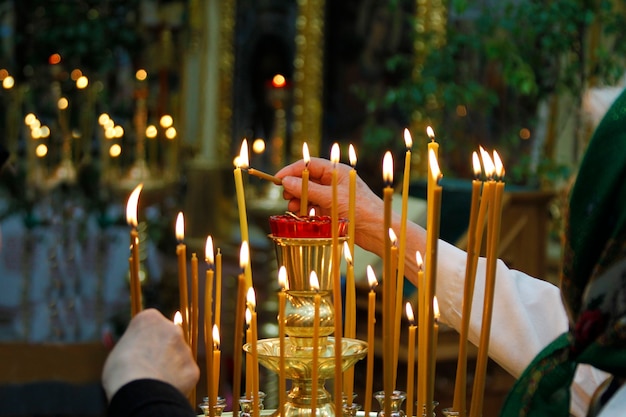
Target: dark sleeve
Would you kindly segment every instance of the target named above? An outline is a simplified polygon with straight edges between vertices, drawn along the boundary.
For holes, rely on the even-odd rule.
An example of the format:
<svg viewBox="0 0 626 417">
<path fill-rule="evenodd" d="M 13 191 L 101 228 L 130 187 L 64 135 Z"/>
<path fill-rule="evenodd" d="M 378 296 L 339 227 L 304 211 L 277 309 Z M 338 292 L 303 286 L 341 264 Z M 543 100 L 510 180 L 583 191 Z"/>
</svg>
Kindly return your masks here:
<svg viewBox="0 0 626 417">
<path fill-rule="evenodd" d="M 162 381 L 151 379 L 142 379 L 133 381 L 125 385 L 116 392 L 111 401 L 108 408 L 107 417 L 194 417 L 197 415 L 191 407 L 188 400 L 184 397 L 182 393 L 173 386 Z"/>
</svg>

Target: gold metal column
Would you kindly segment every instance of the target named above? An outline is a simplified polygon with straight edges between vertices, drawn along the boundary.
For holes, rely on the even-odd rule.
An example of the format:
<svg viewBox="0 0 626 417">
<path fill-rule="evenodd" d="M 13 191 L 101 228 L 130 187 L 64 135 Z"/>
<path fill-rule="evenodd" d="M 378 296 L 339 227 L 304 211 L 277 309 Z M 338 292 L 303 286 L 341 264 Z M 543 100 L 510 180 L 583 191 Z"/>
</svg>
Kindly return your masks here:
<svg viewBox="0 0 626 417">
<path fill-rule="evenodd" d="M 219 95 L 218 118 L 218 139 L 215 151 L 219 155 L 230 155 L 231 151 L 232 118 L 233 110 L 233 79 L 235 58 L 234 55 L 234 34 L 236 18 L 236 0 L 222 0 L 220 3 L 220 37 L 219 52 L 220 58 L 219 65 Z"/>
<path fill-rule="evenodd" d="M 323 68 L 324 36 L 324 0 L 298 0 L 299 11 L 296 23 L 297 32 L 296 39 L 296 55 L 294 61 L 294 73 L 293 138 L 290 151 L 290 159 L 298 159 L 302 157 L 302 144 L 306 141 L 312 155 L 320 155 L 320 149 L 322 126 Z"/>
</svg>

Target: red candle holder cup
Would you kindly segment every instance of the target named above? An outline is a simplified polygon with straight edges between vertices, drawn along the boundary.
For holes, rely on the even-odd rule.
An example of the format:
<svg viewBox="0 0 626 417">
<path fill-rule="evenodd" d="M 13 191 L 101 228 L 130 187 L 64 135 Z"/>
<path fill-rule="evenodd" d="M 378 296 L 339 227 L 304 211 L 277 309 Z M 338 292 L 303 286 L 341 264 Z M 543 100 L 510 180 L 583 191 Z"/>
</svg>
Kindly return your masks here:
<svg viewBox="0 0 626 417">
<path fill-rule="evenodd" d="M 271 232 L 274 237 L 309 239 L 312 238 L 332 238 L 332 221 L 330 216 L 297 216 L 285 214 L 286 215 L 274 215 L 269 218 Z M 338 221 L 338 237 L 346 237 L 348 218 L 340 218 Z"/>
</svg>

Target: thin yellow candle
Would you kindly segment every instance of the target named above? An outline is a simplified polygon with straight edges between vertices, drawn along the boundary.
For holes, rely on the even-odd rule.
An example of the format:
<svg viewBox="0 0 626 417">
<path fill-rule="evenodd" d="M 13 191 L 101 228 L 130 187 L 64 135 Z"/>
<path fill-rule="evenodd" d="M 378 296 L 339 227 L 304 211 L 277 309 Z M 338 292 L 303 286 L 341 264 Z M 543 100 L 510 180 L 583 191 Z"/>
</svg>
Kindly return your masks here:
<svg viewBox="0 0 626 417">
<path fill-rule="evenodd" d="M 354 339 L 356 336 L 356 291 L 354 273 L 354 267 L 352 255 L 347 241 L 344 241 L 343 248 L 344 257 L 346 262 L 346 283 L 345 316 L 344 335 L 345 337 Z M 354 366 L 344 372 L 344 394 L 346 397 L 349 404 L 352 404 L 352 394 L 354 390 Z"/>
<path fill-rule="evenodd" d="M 312 383 L 311 392 L 311 415 L 315 417 L 316 413 L 318 392 L 319 374 L 319 351 L 320 317 L 320 311 L 321 297 L 319 293 L 319 282 L 315 271 L 311 271 L 310 276 L 310 281 L 311 291 L 315 291 L 314 298 L 314 308 L 313 331 L 312 361 L 311 376 Z"/>
<path fill-rule="evenodd" d="M 247 300 L 248 310 L 251 314 L 251 324 L 252 340 L 249 341 L 250 345 L 252 364 L 252 372 L 253 416 L 258 417 L 260 412 L 259 407 L 259 376 L 258 353 L 257 341 L 258 339 L 257 312 L 256 314 L 256 298 L 254 288 L 250 287 L 248 290 L 246 298 Z M 246 378 L 247 380 L 250 376 L 248 374 Z"/>
<path fill-rule="evenodd" d="M 409 322 L 408 333 L 408 346 L 407 369 L 407 380 L 406 387 L 407 385 L 406 398 L 406 415 L 412 417 L 413 415 L 414 392 L 415 388 L 415 378 L 414 374 L 415 370 L 415 355 L 416 331 L 417 327 L 415 324 L 415 320 L 412 307 L 410 301 L 405 304 L 406 315 Z"/>
<path fill-rule="evenodd" d="M 244 271 L 246 266 L 249 261 L 248 243 L 244 241 L 241 245 L 240 252 L 240 264 L 241 272 L 238 277 L 237 294 L 235 316 L 233 364 L 234 368 L 233 385 L 233 390 L 236 398 L 238 398 L 241 392 L 241 383 L 242 361 L 243 317 L 245 311 L 246 283 Z M 234 406 L 233 413 L 237 417 L 239 413 L 239 408 Z"/>
<path fill-rule="evenodd" d="M 213 397 L 213 403 L 217 405 L 217 400 L 219 392 L 220 370 L 221 366 L 220 336 L 218 327 L 214 324 L 212 329 L 213 349 L 213 354 L 212 358 L 213 366 L 213 390 L 210 395 Z"/>
<path fill-rule="evenodd" d="M 221 249 L 218 247 L 217 251 L 215 267 L 215 306 L 214 323 L 217 327 L 219 332 L 221 326 L 221 311 L 222 289 L 222 256 Z"/>
<path fill-rule="evenodd" d="M 401 310 L 396 307 L 401 305 L 401 299 L 396 298 L 398 293 L 397 288 L 398 281 L 397 277 L 398 251 L 398 239 L 392 227 L 388 231 L 391 244 L 390 260 L 391 268 L 391 295 L 392 293 L 390 309 L 393 316 L 392 336 L 393 362 L 393 385 L 395 388 L 397 381 L 397 370 L 399 350 L 399 340 L 395 340 L 396 334 L 399 338 L 401 315 Z"/>
<path fill-rule="evenodd" d="M 467 356 L 469 325 L 469 321 L 471 313 L 478 253 L 475 246 L 480 197 L 482 181 L 479 180 L 481 172 L 481 167 L 479 158 L 477 153 L 473 152 L 472 157 L 473 167 L 475 178 L 472 182 L 472 189 L 467 242 L 467 253 L 464 290 L 461 319 L 461 324 L 459 332 L 459 352 L 457 360 L 457 365 L 453 403 L 453 410 L 459 413 L 459 417 L 465 417 L 466 412 Z"/>
<path fill-rule="evenodd" d="M 248 168 L 247 171 L 249 174 L 255 176 L 264 180 L 272 182 L 276 185 L 282 185 L 282 180 L 279 178 L 270 174 L 264 172 L 253 168 Z"/>
<path fill-rule="evenodd" d="M 246 399 L 253 399 L 253 389 L 252 385 L 253 376 L 253 372 L 252 368 L 253 364 L 251 348 L 253 339 L 252 324 L 252 315 L 251 311 L 249 307 L 247 307 L 245 312 L 246 328 L 246 343 L 250 345 L 250 349 L 246 353 L 246 362 L 245 383 Z"/>
<path fill-rule="evenodd" d="M 470 412 L 471 417 L 482 415 L 485 381 L 492 316 L 496 274 L 496 270 L 500 233 L 501 221 L 502 201 L 504 190 L 504 183 L 502 179 L 504 175 L 504 168 L 498 154 L 494 151 L 495 174 L 498 179 L 493 186 L 492 204 L 489 210 L 488 226 L 488 237 L 486 263 L 485 292 L 479 346 Z"/>
<path fill-rule="evenodd" d="M 285 314 L 286 304 L 286 292 L 289 286 L 287 276 L 286 268 L 284 265 L 279 268 L 278 279 L 281 290 L 278 294 L 279 304 L 278 318 L 279 326 L 279 350 L 280 354 L 279 361 L 279 410 L 281 417 L 284 417 L 284 408 L 286 396 L 286 384 L 285 345 L 286 339 L 285 324 L 286 312 Z"/>
<path fill-rule="evenodd" d="M 310 161 L 310 156 L 308 146 L 304 141 L 302 150 L 303 152 L 303 158 L 305 165 L 305 167 L 302 172 L 302 184 L 301 195 L 300 212 L 300 216 L 306 216 L 307 212 L 308 202 L 308 192 L 309 172 L 308 168 Z"/>
<path fill-rule="evenodd" d="M 140 276 L 140 267 L 139 236 L 137 231 L 138 221 L 138 216 L 137 214 L 139 197 L 144 184 L 138 184 L 128 198 L 126 210 L 127 223 L 131 226 L 130 237 L 131 256 L 130 269 L 130 282 L 131 304 L 131 317 L 133 317 L 142 310 L 142 300 Z"/>
<path fill-rule="evenodd" d="M 247 168 L 249 164 L 248 147 L 246 138 L 244 139 L 241 146 L 240 155 L 235 160 L 235 164 L 234 175 L 238 207 L 241 238 L 242 241 L 249 242 L 249 238 L 245 195 L 241 170 Z M 247 287 L 252 286 L 252 280 L 250 267 L 248 263 L 244 271 Z"/>
<path fill-rule="evenodd" d="M 357 156 L 354 146 L 350 143 L 349 148 L 349 160 L 352 168 L 349 173 L 349 195 L 348 218 L 349 221 L 348 226 L 348 240 L 350 252 L 354 253 L 355 232 L 356 194 L 356 178 L 357 174 L 356 170 Z"/>
<path fill-rule="evenodd" d="M 207 269 L 205 273 L 205 290 L 204 303 L 205 307 L 204 314 L 204 332 L 206 360 L 207 395 L 209 402 L 209 411 L 210 417 L 214 417 L 214 412 L 213 408 L 215 404 L 212 394 L 214 390 L 213 381 L 214 370 L 213 355 L 208 354 L 214 346 L 214 341 L 212 335 L 213 316 L 212 311 L 213 300 L 214 260 L 212 237 L 208 235 L 205 246 L 205 260 L 207 264 Z"/>
<path fill-rule="evenodd" d="M 368 345 L 367 360 L 366 379 L 364 405 L 364 415 L 368 416 L 371 409 L 373 390 L 373 380 L 375 340 L 375 326 L 376 320 L 375 316 L 376 308 L 376 296 L 375 289 L 378 284 L 375 274 L 371 265 L 367 265 L 367 276 L 370 289 L 368 296 L 368 308 L 367 331 L 367 341 Z"/>
<path fill-rule="evenodd" d="M 424 406 L 426 395 L 426 373 L 427 353 L 426 344 L 425 299 L 425 279 L 423 269 L 423 260 L 420 252 L 416 251 L 415 257 L 418 270 L 417 276 L 418 296 L 418 359 L 417 382 L 417 389 L 416 387 L 418 411 Z"/>
<path fill-rule="evenodd" d="M 182 316 L 182 326 L 186 342 L 190 343 L 189 330 L 189 310 L 188 295 L 187 276 L 186 245 L 183 243 L 184 239 L 184 217 L 182 212 L 179 211 L 176 222 L 176 236 L 178 243 L 176 251 L 178 262 L 179 299 L 180 303 L 180 309 Z"/>
<path fill-rule="evenodd" d="M 190 316 L 190 336 L 192 352 L 194 358 L 197 362 L 198 333 L 199 325 L 199 305 L 198 282 L 198 259 L 196 253 L 192 253 L 191 260 L 191 293 Z"/>
<path fill-rule="evenodd" d="M 432 340 L 429 346 L 429 359 L 430 361 L 429 366 L 428 397 L 432 403 L 434 400 L 434 390 L 436 369 L 437 355 L 437 348 L 439 328 L 439 309 L 436 295 L 433 298 L 433 321 L 432 325 L 433 333 Z"/>
<path fill-rule="evenodd" d="M 441 200 L 442 188 L 437 182 L 442 177 L 435 152 L 429 148 L 429 167 L 430 177 L 433 181 L 433 187 L 429 197 L 427 217 L 427 243 L 425 280 L 426 284 L 425 292 L 426 298 L 426 310 L 425 314 L 426 328 L 426 349 L 432 351 L 434 324 L 433 299 L 436 292 L 436 280 L 438 243 L 440 223 Z M 432 414 L 433 402 L 431 391 L 429 388 L 426 393 L 426 415 Z M 427 370 L 426 383 L 429 384 L 433 377 L 434 370 L 433 363 L 427 359 Z"/>
<path fill-rule="evenodd" d="M 332 176 L 332 197 L 331 216 L 332 238 L 332 261 L 333 287 L 333 299 L 335 314 L 334 332 L 335 344 L 335 364 L 341 364 L 342 314 L 341 281 L 339 267 L 340 262 L 339 253 L 338 224 L 338 199 L 337 192 L 338 174 L 337 167 L 340 157 L 339 145 L 335 142 L 331 149 L 331 162 L 333 163 Z M 336 413 L 340 413 L 342 409 L 342 371 L 341 366 L 335 366 L 334 397 Z"/>
<path fill-rule="evenodd" d="M 383 226 L 384 240 L 383 265 L 383 376 L 384 398 L 384 414 L 388 416 L 391 411 L 391 396 L 394 388 L 393 379 L 394 375 L 393 356 L 394 349 L 393 344 L 393 312 L 392 308 L 393 280 L 391 272 L 391 243 L 388 230 L 391 226 L 391 213 L 393 189 L 392 187 L 393 179 L 393 162 L 391 152 L 387 151 L 383 158 L 383 177 L 385 184 L 383 192 L 384 211 Z"/>
</svg>

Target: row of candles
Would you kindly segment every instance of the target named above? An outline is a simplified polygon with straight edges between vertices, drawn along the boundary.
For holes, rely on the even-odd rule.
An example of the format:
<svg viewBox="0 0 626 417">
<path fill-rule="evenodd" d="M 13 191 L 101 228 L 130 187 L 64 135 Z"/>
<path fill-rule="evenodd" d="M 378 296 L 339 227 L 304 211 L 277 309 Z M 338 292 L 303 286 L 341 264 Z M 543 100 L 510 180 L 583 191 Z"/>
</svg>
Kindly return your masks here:
<svg viewBox="0 0 626 417">
<path fill-rule="evenodd" d="M 496 151 L 492 157 L 481 147 L 482 167 L 476 151 L 473 155 L 475 177 L 472 187 L 463 306 L 453 408 L 465 417 L 468 329 L 477 263 L 485 225 L 487 229 L 485 292 L 480 340 L 470 413 L 470 417 L 478 417 L 482 410 L 495 280 L 495 270 L 499 241 L 504 168 Z M 432 414 L 439 311 L 435 295 L 437 275 L 436 271 L 442 188 L 438 181 L 442 176 L 438 163 L 438 147 L 433 130 L 429 127 L 428 161 L 427 216 L 425 266 L 419 251 L 415 254 L 418 267 L 418 316 L 416 325 L 411 306 L 407 302 L 406 309 L 409 326 L 407 382 L 407 414 L 412 415 L 414 393 L 427 414 Z M 393 161 L 389 151 L 383 158 L 384 243 L 383 260 L 383 377 L 385 414 L 390 413 L 390 398 L 396 384 L 406 241 L 407 213 L 412 141 L 409 131 L 404 130 L 406 148 L 403 184 L 400 239 L 396 237 L 391 226 L 391 204 L 393 197 Z M 258 409 L 258 376 L 257 339 L 255 301 L 249 257 L 247 216 L 242 171 L 279 184 L 280 179 L 249 167 L 247 141 L 243 140 L 239 157 L 235 159 L 234 175 L 242 240 L 240 259 L 241 273 L 238 278 L 236 324 L 242 323 L 245 309 L 250 357 L 246 362 L 246 394 L 255 401 L 254 411 Z M 343 320 L 335 320 L 335 362 L 341 363 L 341 335 L 354 338 L 356 331 L 356 310 L 354 276 L 352 257 L 354 241 L 356 170 L 356 152 L 351 144 L 349 150 L 351 169 L 349 175 L 349 239 L 343 246 L 346 263 L 346 302 L 344 329 L 340 328 Z M 219 347 L 219 315 L 221 300 L 221 258 L 216 269 L 215 331 L 209 331 L 213 301 L 213 251 L 210 236 L 207 240 L 206 258 L 208 263 L 205 300 L 205 342 L 207 347 L 212 347 L 213 355 L 207 354 L 207 376 L 210 404 L 216 404 L 219 366 Z M 191 304 L 188 299 L 186 248 L 184 244 L 184 224 L 180 212 L 175 232 L 180 243 L 177 247 L 182 325 L 193 352 L 197 356 L 198 306 L 197 283 L 197 256 L 192 254 Z M 371 409 L 373 373 L 375 310 L 377 281 L 372 268 L 367 266 L 369 284 L 367 333 L 368 351 L 364 410 L 367 414 Z M 131 231 L 131 283 L 132 315 L 141 309 L 141 289 L 138 276 L 138 239 L 136 233 L 136 207 L 141 185 L 129 197 L 127 215 Z M 332 235 L 333 293 L 340 294 L 337 186 L 339 146 L 335 143 L 331 149 L 332 175 L 332 200 L 331 209 Z M 287 284 L 284 268 L 279 269 L 279 332 L 281 353 L 279 383 L 279 409 L 284 403 L 284 307 Z M 335 410 L 341 410 L 344 393 L 352 393 L 354 381 L 353 369 L 343 375 L 340 366 L 335 366 Z M 306 210 L 309 157 L 307 143 L 303 145 L 304 169 L 302 173 L 302 205 Z M 242 332 L 235 331 L 234 369 L 241 369 Z M 341 296 L 334 297 L 335 317 L 342 317 Z M 417 387 L 414 380 L 415 370 L 414 356 L 417 337 Z M 240 386 L 240 373 L 235 371 L 233 387 Z M 315 288 L 313 275 L 310 284 Z M 481 180 L 481 171 L 487 179 Z M 353 396 L 345 395 L 349 402 Z"/>
</svg>

